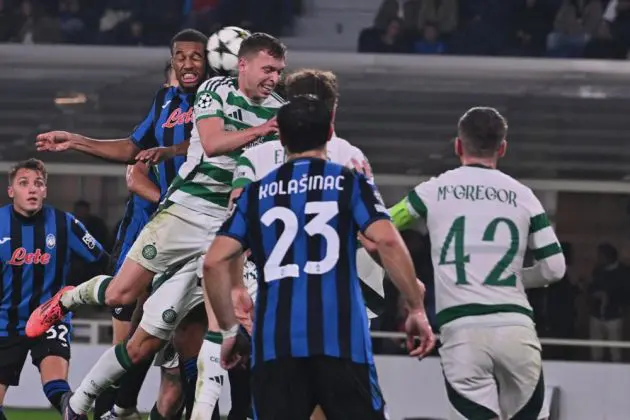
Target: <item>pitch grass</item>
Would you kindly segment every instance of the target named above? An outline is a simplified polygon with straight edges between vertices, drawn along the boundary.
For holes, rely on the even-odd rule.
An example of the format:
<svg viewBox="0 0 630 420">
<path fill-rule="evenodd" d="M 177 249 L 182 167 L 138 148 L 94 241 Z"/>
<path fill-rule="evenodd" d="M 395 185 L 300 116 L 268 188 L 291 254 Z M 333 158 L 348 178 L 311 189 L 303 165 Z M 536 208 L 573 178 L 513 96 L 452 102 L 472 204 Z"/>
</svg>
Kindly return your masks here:
<svg viewBox="0 0 630 420">
<path fill-rule="evenodd" d="M 39 410 L 17 409 L 10 409 L 8 408 L 4 410 L 6 416 L 8 420 L 60 420 L 60 414 L 53 410 Z M 143 414 L 143 418 L 148 418 L 148 415 L 144 416 Z M 226 417 L 221 419 L 227 419 Z M 92 418 L 90 415 L 90 419 Z"/>
</svg>

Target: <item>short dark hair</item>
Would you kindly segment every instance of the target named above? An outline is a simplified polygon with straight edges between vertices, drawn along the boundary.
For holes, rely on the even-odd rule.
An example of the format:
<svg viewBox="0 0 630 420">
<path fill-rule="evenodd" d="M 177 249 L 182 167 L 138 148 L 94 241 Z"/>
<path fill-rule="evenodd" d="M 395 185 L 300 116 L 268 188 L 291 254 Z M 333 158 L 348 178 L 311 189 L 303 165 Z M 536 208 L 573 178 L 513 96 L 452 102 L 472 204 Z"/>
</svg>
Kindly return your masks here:
<svg viewBox="0 0 630 420">
<path fill-rule="evenodd" d="M 332 118 L 332 114 L 324 102 L 320 99 L 313 95 L 297 96 L 279 109 L 277 116 L 277 120 L 281 142 L 287 149 L 289 153 L 301 153 L 306 151 L 315 150 L 325 146 L 329 137 Z"/>
<path fill-rule="evenodd" d="M 495 109 L 490 107 L 475 107 L 468 110 L 461 118 L 458 125 L 458 134 L 462 142 L 463 147 L 466 153 L 475 157 L 491 157 L 496 153 L 507 134 L 508 126 L 506 119 Z"/>
<path fill-rule="evenodd" d="M 194 42 L 202 44 L 205 48 L 208 41 L 208 37 L 201 32 L 194 29 L 188 28 L 182 30 L 173 36 L 170 42 L 170 48 L 171 54 L 173 54 L 173 50 L 176 42 Z"/>
<path fill-rule="evenodd" d="M 293 97 L 310 94 L 316 96 L 326 103 L 330 111 L 333 110 L 339 97 L 337 78 L 333 72 L 314 69 L 301 69 L 287 76 L 286 81 L 286 93 L 289 100 Z"/>
<path fill-rule="evenodd" d="M 26 169 L 36 171 L 43 177 L 45 182 L 47 181 L 48 174 L 43 161 L 33 158 L 29 158 L 31 159 L 24 160 L 17 163 L 10 169 L 8 179 L 9 177 L 9 184 L 10 186 L 13 182 L 17 173 L 21 169 Z"/>
<path fill-rule="evenodd" d="M 238 58 L 258 53 L 262 51 L 266 52 L 271 56 L 277 59 L 281 59 L 285 57 L 286 53 L 286 46 L 278 39 L 268 34 L 258 32 L 260 33 L 253 33 L 242 41 L 239 52 Z"/>
</svg>

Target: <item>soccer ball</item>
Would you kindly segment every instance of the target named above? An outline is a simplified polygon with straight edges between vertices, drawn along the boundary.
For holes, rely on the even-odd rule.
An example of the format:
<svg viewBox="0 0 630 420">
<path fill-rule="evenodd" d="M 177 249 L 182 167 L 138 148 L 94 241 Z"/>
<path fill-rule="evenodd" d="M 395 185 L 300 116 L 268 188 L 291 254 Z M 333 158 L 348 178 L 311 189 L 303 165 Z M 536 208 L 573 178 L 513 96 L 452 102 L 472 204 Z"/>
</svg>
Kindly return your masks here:
<svg viewBox="0 0 630 420">
<path fill-rule="evenodd" d="M 216 72 L 220 74 L 236 74 L 238 67 L 238 54 L 242 41 L 250 35 L 248 31 L 235 26 L 230 26 L 221 29 L 210 36 L 207 45 L 207 55 L 209 66 Z"/>
</svg>

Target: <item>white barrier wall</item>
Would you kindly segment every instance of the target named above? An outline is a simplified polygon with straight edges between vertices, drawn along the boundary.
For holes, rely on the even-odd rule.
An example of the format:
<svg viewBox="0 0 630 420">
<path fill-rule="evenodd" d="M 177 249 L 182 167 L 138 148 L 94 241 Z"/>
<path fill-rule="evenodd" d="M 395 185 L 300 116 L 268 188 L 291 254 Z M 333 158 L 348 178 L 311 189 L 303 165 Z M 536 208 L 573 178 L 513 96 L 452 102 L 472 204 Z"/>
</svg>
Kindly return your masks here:
<svg viewBox="0 0 630 420">
<path fill-rule="evenodd" d="M 630 418 L 630 365 L 568 362 L 545 362 L 546 385 L 559 387 L 559 420 L 626 420 Z M 376 360 L 379 377 L 387 403 L 391 420 L 402 420 L 406 418 L 421 417 L 448 418 L 448 406 L 438 358 L 430 358 L 420 362 L 414 359 L 397 356 L 378 356 Z M 48 408 L 48 402 L 43 394 L 38 373 L 29 361 L 25 366 L 21 379 L 21 387 L 9 389 L 5 404 L 8 407 Z M 72 358 L 70 382 L 74 389 L 107 347 L 101 346 L 75 345 L 72 350 Z M 159 370 L 155 368 L 150 371 L 139 399 L 139 408 L 144 411 L 149 411 L 155 400 L 159 384 Z M 226 414 L 230 409 L 229 386 L 225 386 L 220 403 L 221 413 Z"/>
</svg>

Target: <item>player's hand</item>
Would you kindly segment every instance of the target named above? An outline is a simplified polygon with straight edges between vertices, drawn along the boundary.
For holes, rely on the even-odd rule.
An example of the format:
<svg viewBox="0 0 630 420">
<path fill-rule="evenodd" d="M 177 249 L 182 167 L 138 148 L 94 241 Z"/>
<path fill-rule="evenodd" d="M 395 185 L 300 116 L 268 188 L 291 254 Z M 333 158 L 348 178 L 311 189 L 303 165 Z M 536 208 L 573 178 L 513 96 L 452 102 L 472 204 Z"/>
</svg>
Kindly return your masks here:
<svg viewBox="0 0 630 420">
<path fill-rule="evenodd" d="M 221 365 L 224 369 L 228 370 L 240 365 L 247 363 L 249 355 L 251 351 L 251 346 L 247 338 L 241 333 L 235 334 L 235 336 L 223 339 L 221 350 Z"/>
<path fill-rule="evenodd" d="M 150 165 L 156 165 L 166 160 L 173 158 L 175 154 L 173 148 L 169 147 L 156 147 L 140 151 L 135 157 L 136 161 L 140 161 Z"/>
<path fill-rule="evenodd" d="M 265 136 L 277 133 L 278 131 L 278 126 L 276 118 L 276 116 L 265 123 L 258 127 L 259 132 L 259 136 Z"/>
<path fill-rule="evenodd" d="M 349 167 L 364 175 L 369 179 L 373 177 L 372 171 L 370 165 L 366 162 L 368 161 L 364 160 L 360 161 L 354 158 L 352 158 L 348 164 Z"/>
<path fill-rule="evenodd" d="M 409 351 L 410 356 L 415 357 L 422 358 L 428 355 L 432 350 L 434 348 L 436 339 L 424 310 L 416 310 L 408 314 L 405 323 L 405 330 L 407 334 L 407 348 Z M 416 342 L 416 336 L 420 339 L 419 343 Z"/>
<path fill-rule="evenodd" d="M 68 132 L 64 131 L 53 131 L 40 134 L 36 137 L 36 147 L 37 151 L 41 151 L 60 152 L 65 151 L 69 149 L 71 145 L 72 134 Z"/>
<path fill-rule="evenodd" d="M 241 287 L 232 289 L 232 299 L 235 311 L 235 315 L 239 323 L 243 326 L 250 336 L 252 335 L 253 323 L 253 302 L 247 290 L 243 287 Z"/>
</svg>

